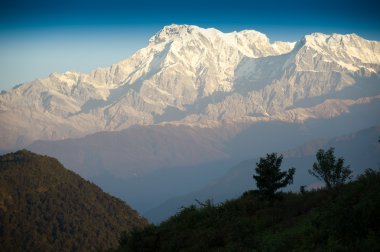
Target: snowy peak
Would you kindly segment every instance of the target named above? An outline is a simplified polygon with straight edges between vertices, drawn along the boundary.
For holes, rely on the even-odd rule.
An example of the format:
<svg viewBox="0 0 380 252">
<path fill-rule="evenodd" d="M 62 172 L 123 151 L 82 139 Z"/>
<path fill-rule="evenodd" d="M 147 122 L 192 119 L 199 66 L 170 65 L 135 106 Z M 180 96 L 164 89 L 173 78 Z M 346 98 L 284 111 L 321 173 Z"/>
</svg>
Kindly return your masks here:
<svg viewBox="0 0 380 252">
<path fill-rule="evenodd" d="M 343 35 L 334 33 L 329 35 L 321 33 L 314 33 L 305 36 L 297 42 L 292 53 L 293 57 L 292 62 L 294 62 L 297 71 L 331 72 L 348 72 L 361 73 L 368 76 L 369 75 L 380 71 L 379 65 L 380 63 L 380 43 L 376 41 L 369 41 L 355 34 L 349 34 Z"/>
<path fill-rule="evenodd" d="M 238 64 L 243 57 L 255 58 L 282 54 L 290 52 L 294 48 L 294 43 L 282 42 L 275 42 L 271 44 L 268 38 L 263 34 L 259 32 L 251 30 L 246 30 L 239 32 L 224 33 L 214 28 L 208 28 L 206 29 L 191 25 L 178 25 L 174 24 L 165 27 L 151 38 L 150 38 L 148 46 L 135 53 L 132 57 L 113 65 L 109 68 L 102 68 L 94 70 L 91 74 L 92 78 L 98 82 L 113 85 L 133 84 L 137 82 L 141 84 L 147 79 L 146 76 L 154 77 L 162 73 L 163 70 L 169 69 L 178 71 L 182 70 L 191 74 L 193 79 L 198 79 L 195 76 L 201 73 L 205 75 L 214 75 L 219 74 L 222 80 L 228 79 L 229 80 L 233 79 L 233 73 L 235 65 Z M 229 85 L 216 85 L 214 82 L 213 87 L 206 87 L 206 94 L 215 91 L 215 86 L 225 91 L 230 89 Z M 168 92 L 164 88 L 163 92 Z M 217 80 L 219 83 L 224 81 Z M 210 79 L 215 79 L 215 76 Z"/>
<path fill-rule="evenodd" d="M 171 24 L 173 25 L 166 26 L 156 34 L 152 37 L 150 38 L 149 43 L 151 45 L 157 44 L 165 42 L 166 43 L 171 41 L 175 39 L 176 38 L 182 37 L 192 32 L 193 30 L 198 28 L 199 27 L 188 25 L 181 25 Z"/>
<path fill-rule="evenodd" d="M 206 29 L 191 25 L 181 25 L 171 24 L 173 25 L 166 26 L 149 40 L 149 46 L 153 47 L 163 43 L 165 44 L 175 42 L 176 46 L 190 45 L 195 46 L 199 45 L 207 48 L 211 46 L 215 48 L 228 47 L 235 49 L 246 56 L 251 57 L 258 57 L 281 54 L 286 53 L 292 50 L 294 46 L 294 43 L 282 42 L 276 42 L 271 44 L 268 37 L 264 34 L 253 30 L 245 30 L 238 32 L 225 33 L 213 28 L 208 28 Z"/>
<path fill-rule="evenodd" d="M 330 60 L 334 60 L 341 63 L 351 70 L 357 70 L 361 67 L 357 63 L 368 64 L 380 64 L 380 43 L 376 41 L 369 41 L 355 34 L 349 34 L 343 35 L 339 34 L 335 34 L 328 35 L 320 33 L 315 33 L 304 36 L 299 43 L 301 47 L 306 47 L 314 49 L 318 53 L 325 56 L 330 57 Z"/>
<path fill-rule="evenodd" d="M 343 46 L 349 44 L 354 44 L 358 45 L 358 41 L 361 41 L 366 40 L 357 35 L 353 33 L 354 34 L 335 34 L 337 33 L 329 34 L 325 34 L 317 32 L 309 35 L 305 35 L 303 38 L 304 42 L 310 45 L 317 45 L 328 44 L 332 46 L 335 45 Z"/>
</svg>

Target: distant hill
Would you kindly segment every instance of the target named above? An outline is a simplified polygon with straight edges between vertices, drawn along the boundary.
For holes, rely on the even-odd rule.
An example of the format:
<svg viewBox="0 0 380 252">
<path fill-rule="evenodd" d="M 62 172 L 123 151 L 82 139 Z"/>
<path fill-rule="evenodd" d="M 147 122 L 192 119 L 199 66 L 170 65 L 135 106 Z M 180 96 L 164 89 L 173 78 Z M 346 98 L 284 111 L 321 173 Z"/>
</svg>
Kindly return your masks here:
<svg viewBox="0 0 380 252">
<path fill-rule="evenodd" d="M 148 223 L 135 211 L 118 199 L 106 194 L 97 186 L 83 179 L 78 175 L 64 168 L 56 159 L 45 156 L 41 156 L 25 150 L 7 154 L 0 157 L 0 251 L 94 251 L 98 249 L 106 249 L 114 247 L 117 243 L 121 232 L 141 228 Z"/>
</svg>

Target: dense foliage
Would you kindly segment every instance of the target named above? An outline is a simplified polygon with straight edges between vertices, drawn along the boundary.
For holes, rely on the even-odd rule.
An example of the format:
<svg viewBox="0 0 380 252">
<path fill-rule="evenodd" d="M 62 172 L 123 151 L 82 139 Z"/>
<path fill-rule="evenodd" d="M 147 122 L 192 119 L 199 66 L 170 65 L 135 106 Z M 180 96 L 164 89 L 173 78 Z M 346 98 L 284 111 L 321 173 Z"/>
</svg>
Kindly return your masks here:
<svg viewBox="0 0 380 252">
<path fill-rule="evenodd" d="M 97 249 L 104 249 L 116 246 L 120 233 L 124 230 L 130 230 L 144 226 L 148 223 L 134 211 L 119 200 L 105 193 L 99 188 L 93 184 L 84 180 L 76 174 L 66 169 L 55 159 L 44 156 L 40 156 L 24 150 L 19 152 L 5 155 L 0 157 L 0 251 L 93 251 Z"/>
<path fill-rule="evenodd" d="M 283 193 L 281 199 L 273 202 L 262 200 L 258 191 L 249 191 L 236 200 L 232 200 L 216 206 L 209 200 L 198 207 L 194 205 L 183 209 L 176 215 L 157 226 L 151 225 L 140 231 L 136 231 L 123 235 L 118 251 L 380 251 L 380 214 L 380 172 L 369 170 L 356 180 L 333 190 L 327 188 L 299 193 Z"/>
<path fill-rule="evenodd" d="M 266 158 L 260 158 L 259 162 L 256 165 L 255 172 L 256 170 L 256 175 L 253 175 L 254 180 L 256 180 L 256 185 L 259 191 L 264 197 L 264 198 L 273 199 L 277 190 L 281 188 L 285 187 L 293 182 L 293 177 L 295 173 L 295 168 L 291 168 L 287 171 L 281 171 L 280 168 L 283 160 L 283 156 L 276 153 L 267 154 Z"/>
</svg>

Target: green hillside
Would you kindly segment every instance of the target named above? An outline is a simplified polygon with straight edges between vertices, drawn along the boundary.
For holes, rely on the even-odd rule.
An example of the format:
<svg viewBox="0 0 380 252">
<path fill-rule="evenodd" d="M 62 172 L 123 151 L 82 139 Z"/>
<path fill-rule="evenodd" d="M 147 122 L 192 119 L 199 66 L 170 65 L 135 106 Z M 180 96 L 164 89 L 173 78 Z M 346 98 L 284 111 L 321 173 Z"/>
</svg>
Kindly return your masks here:
<svg viewBox="0 0 380 252">
<path fill-rule="evenodd" d="M 211 201 L 202 202 L 187 208 L 183 208 L 179 213 L 157 226 L 151 225 L 140 231 L 133 232 L 123 236 L 118 251 L 380 251 L 380 172 L 368 170 L 355 181 L 335 188 L 306 191 L 299 193 L 280 193 L 280 198 L 273 201 L 263 200 L 258 191 L 249 191 L 236 200 L 231 200 L 219 205 L 213 205 Z"/>
<path fill-rule="evenodd" d="M 55 159 L 45 156 L 41 156 L 24 150 L 6 155 L 0 157 L 0 251 L 91 251 L 110 248 L 116 246 L 121 232 L 140 228 L 146 225 L 147 221 L 136 212 L 121 201 L 105 193 L 97 186 L 83 179 L 76 174 L 66 169 Z"/>
</svg>

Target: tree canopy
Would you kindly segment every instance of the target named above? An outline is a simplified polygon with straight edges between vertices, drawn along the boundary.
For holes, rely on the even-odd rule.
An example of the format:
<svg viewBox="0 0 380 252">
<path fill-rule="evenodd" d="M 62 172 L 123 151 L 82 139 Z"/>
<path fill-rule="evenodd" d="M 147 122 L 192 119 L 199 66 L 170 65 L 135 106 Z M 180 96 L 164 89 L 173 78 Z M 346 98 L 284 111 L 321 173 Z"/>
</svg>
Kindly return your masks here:
<svg viewBox="0 0 380 252">
<path fill-rule="evenodd" d="M 349 168 L 349 165 L 345 166 L 344 163 L 344 159 L 340 158 L 336 159 L 334 152 L 334 148 L 331 148 L 326 151 L 319 149 L 316 155 L 317 162 L 313 163 L 313 168 L 310 170 L 309 168 L 309 173 L 325 183 L 328 188 L 333 188 L 343 184 L 352 177 L 352 172 Z"/>
</svg>

